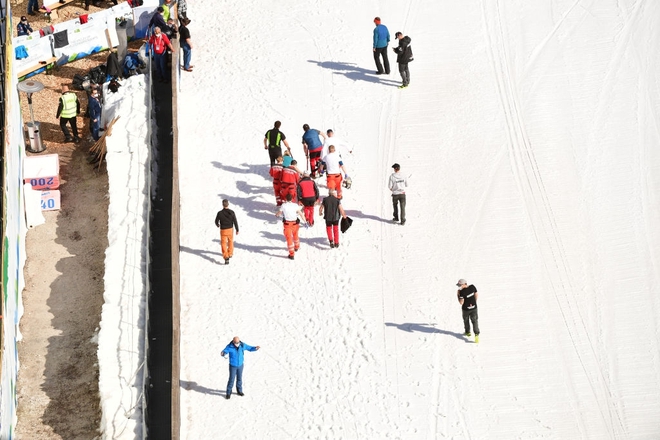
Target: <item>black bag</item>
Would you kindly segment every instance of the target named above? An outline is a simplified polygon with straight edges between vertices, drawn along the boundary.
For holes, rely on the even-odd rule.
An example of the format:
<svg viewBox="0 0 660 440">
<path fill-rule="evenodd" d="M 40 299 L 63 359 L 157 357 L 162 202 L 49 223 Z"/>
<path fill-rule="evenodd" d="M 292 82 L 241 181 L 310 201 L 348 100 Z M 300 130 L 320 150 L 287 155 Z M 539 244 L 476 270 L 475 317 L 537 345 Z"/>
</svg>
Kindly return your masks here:
<svg viewBox="0 0 660 440">
<path fill-rule="evenodd" d="M 78 90 L 84 90 L 83 82 L 84 84 L 84 82 L 89 80 L 89 77 L 78 74 L 75 74 L 72 80 L 72 86 Z"/>
<path fill-rule="evenodd" d="M 89 73 L 90 81 L 95 84 L 101 84 L 105 83 L 106 79 L 106 69 L 105 65 L 100 65 L 90 70 Z"/>
<path fill-rule="evenodd" d="M 340 225 L 341 232 L 344 233 L 350 228 L 353 222 L 353 220 L 349 217 L 345 217 L 347 218 L 342 218 Z"/>
</svg>

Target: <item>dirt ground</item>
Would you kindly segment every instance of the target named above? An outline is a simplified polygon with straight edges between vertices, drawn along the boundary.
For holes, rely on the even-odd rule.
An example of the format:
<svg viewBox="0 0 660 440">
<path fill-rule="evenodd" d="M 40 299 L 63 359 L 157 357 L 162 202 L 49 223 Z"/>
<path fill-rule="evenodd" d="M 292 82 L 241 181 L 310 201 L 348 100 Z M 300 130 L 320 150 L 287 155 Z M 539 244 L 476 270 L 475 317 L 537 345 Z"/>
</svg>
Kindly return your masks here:
<svg viewBox="0 0 660 440">
<path fill-rule="evenodd" d="M 80 144 L 62 143 L 64 137 L 55 116 L 62 84 L 69 84 L 75 73 L 83 74 L 93 67 L 106 61 L 108 53 L 104 52 L 52 70 L 50 74 L 40 74 L 31 78 L 45 84 L 45 90 L 33 94 L 33 108 L 36 121 L 40 121 L 43 141 L 47 148 L 42 154 L 58 153 L 60 161 L 61 197 L 61 211 L 45 212 L 46 223 L 28 232 L 26 240 L 27 260 L 25 269 L 26 287 L 23 293 L 24 315 L 19 326 L 24 339 L 19 343 L 18 412 L 17 438 L 34 440 L 73 439 L 89 440 L 100 436 L 100 401 L 98 387 L 97 335 L 103 301 L 104 256 L 107 245 L 107 205 L 108 183 L 105 165 L 98 168 L 87 163 L 88 150 L 92 143 L 89 139 L 88 120 L 78 117 L 79 134 L 83 140 Z M 56 22 L 72 19 L 85 12 L 82 1 L 60 8 Z M 27 0 L 12 4 L 14 32 L 21 15 L 26 15 Z M 34 30 L 47 25 L 44 14 L 28 17 Z M 21 93 L 21 106 L 25 121 L 30 120 L 26 96 Z M 83 114 L 88 100 L 84 91 L 77 92 Z M 90 13 L 113 5 L 102 3 L 100 7 L 90 6 Z"/>
</svg>

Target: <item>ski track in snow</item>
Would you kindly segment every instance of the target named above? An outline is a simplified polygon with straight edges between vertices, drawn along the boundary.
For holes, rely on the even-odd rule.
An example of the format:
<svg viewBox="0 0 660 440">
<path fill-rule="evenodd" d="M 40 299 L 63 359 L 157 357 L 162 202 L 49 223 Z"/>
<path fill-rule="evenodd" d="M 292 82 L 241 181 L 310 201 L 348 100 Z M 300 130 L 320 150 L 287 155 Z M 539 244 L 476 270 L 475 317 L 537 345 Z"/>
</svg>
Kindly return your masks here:
<svg viewBox="0 0 660 440">
<path fill-rule="evenodd" d="M 305 5 L 287 0 L 274 4 L 200 1 L 189 5 L 195 73 L 182 75 L 179 110 L 181 194 L 181 408 L 182 438 L 571 438 L 594 439 L 652 438 L 660 434 L 654 420 L 660 409 L 658 222 L 660 88 L 657 77 L 660 6 L 650 1 L 509 1 L 385 2 L 378 11 L 355 2 L 317 0 Z M 330 128 L 355 147 L 345 162 L 354 187 L 344 191 L 344 207 L 355 222 L 336 249 L 329 249 L 322 219 L 300 231 L 302 245 L 293 262 L 288 260 L 272 191 L 262 137 L 277 118 L 303 168 L 302 123 L 323 131 Z M 411 87 L 400 91 L 396 59 L 390 50 L 392 75 L 377 77 L 370 50 L 372 18 L 379 14 L 393 35 L 400 30 L 412 37 Z M 234 335 L 263 349 L 245 355 L 245 397 L 224 398 L 228 364 L 218 354 Z M 478 286 L 482 343 L 465 340 L 454 284 L 461 276 Z M 228 198 L 241 226 L 232 263 L 225 268 L 213 219 L 222 199 Z M 387 181 L 395 161 L 409 177 L 406 226 L 394 225 Z M 631 330 L 649 335 L 650 341 L 630 335 Z"/>
</svg>

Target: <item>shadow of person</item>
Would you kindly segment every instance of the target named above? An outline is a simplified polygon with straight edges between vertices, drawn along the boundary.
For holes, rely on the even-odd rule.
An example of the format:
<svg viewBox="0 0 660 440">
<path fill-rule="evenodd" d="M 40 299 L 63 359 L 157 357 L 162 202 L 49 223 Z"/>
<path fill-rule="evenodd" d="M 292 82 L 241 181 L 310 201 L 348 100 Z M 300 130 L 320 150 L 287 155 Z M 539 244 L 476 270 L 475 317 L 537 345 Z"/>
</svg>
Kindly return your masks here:
<svg viewBox="0 0 660 440">
<path fill-rule="evenodd" d="M 319 249 L 328 249 L 327 244 L 327 238 L 317 237 L 309 238 L 303 237 L 301 234 L 300 238 L 301 246 L 305 245 Z M 274 233 L 266 231 L 262 231 L 261 234 L 266 239 L 275 241 L 282 242 L 282 246 L 274 249 L 279 249 L 286 253 L 286 243 L 285 238 L 282 232 L 278 233 Z M 301 224 L 300 230 L 302 235 L 304 228 Z"/>
<path fill-rule="evenodd" d="M 249 216 L 267 223 L 276 223 L 278 219 L 275 214 L 277 211 L 277 207 L 275 203 L 268 203 L 256 200 L 259 196 L 237 198 L 239 197 L 232 197 L 226 194 L 218 193 L 219 200 L 228 199 L 231 205 L 242 208 L 245 213 Z M 241 220 L 237 213 L 239 225 L 241 224 Z"/>
<path fill-rule="evenodd" d="M 464 341 L 466 339 L 463 334 L 435 328 L 435 324 L 419 323 L 403 323 L 399 324 L 395 323 L 387 322 L 384 324 L 389 327 L 395 327 L 400 330 L 412 333 L 412 332 L 433 333 L 438 333 L 451 336 Z"/>
<path fill-rule="evenodd" d="M 248 164 L 244 163 L 239 165 L 239 167 L 224 164 L 217 161 L 211 161 L 213 166 L 222 170 L 234 173 L 241 174 L 252 173 L 266 178 L 271 181 L 272 180 L 269 174 L 270 166 L 268 165 L 264 165 Z"/>
<path fill-rule="evenodd" d="M 239 249 L 246 250 L 250 252 L 263 254 L 272 257 L 279 257 L 286 258 L 286 255 L 281 255 L 281 253 L 286 247 L 277 246 L 279 247 L 271 246 L 265 246 L 249 245 L 239 242 L 234 241 L 234 249 Z M 213 239 L 213 243 L 214 242 L 220 245 L 219 239 Z M 273 252 L 268 252 L 268 250 L 278 251 L 277 253 Z"/>
<path fill-rule="evenodd" d="M 258 186 L 251 185 L 244 181 L 236 181 L 236 186 L 238 190 L 244 193 L 252 195 L 257 194 L 262 194 L 271 195 L 275 201 L 275 197 L 272 185 L 268 187 Z"/>
<path fill-rule="evenodd" d="M 179 246 L 179 249 L 184 252 L 196 255 L 202 258 L 215 264 L 221 264 L 221 262 L 216 260 L 207 254 L 216 255 L 222 257 L 222 252 L 216 252 L 208 250 L 196 249 L 191 248 L 184 246 Z M 217 241 L 219 245 L 219 238 L 213 241 Z M 236 244 L 233 245 L 236 247 Z"/>
<path fill-rule="evenodd" d="M 389 220 L 385 219 L 381 217 L 373 216 L 375 215 L 364 214 L 360 211 L 354 210 L 345 210 L 345 212 L 348 217 L 362 219 L 367 219 L 381 222 L 386 223 L 393 223 Z"/>
<path fill-rule="evenodd" d="M 301 243 L 305 244 L 312 247 L 322 250 L 326 250 L 330 249 L 329 244 L 327 237 L 301 238 Z"/>
<path fill-rule="evenodd" d="M 209 395 L 226 396 L 226 390 L 220 390 L 208 388 L 200 385 L 193 381 L 180 381 L 180 386 L 182 389 L 195 391 L 200 393 Z"/>
<path fill-rule="evenodd" d="M 367 69 L 360 67 L 355 64 L 330 61 L 322 61 L 308 60 L 308 62 L 313 63 L 322 68 L 333 70 L 335 75 L 342 75 L 353 81 L 365 81 L 374 83 L 399 85 L 400 82 L 387 79 L 377 75 L 374 69 Z"/>
</svg>

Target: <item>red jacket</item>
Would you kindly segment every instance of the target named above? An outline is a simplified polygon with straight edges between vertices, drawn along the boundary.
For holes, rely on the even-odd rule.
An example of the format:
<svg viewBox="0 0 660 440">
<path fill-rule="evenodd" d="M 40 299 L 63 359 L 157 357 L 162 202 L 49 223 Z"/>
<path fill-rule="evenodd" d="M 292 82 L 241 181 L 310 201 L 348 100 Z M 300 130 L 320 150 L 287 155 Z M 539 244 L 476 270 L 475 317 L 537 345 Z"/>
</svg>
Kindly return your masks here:
<svg viewBox="0 0 660 440">
<path fill-rule="evenodd" d="M 307 198 L 311 198 L 318 199 L 319 197 L 319 191 L 317 186 L 315 182 L 309 177 L 303 177 L 298 184 L 297 193 L 299 199 Z"/>
<path fill-rule="evenodd" d="M 274 181 L 277 182 L 281 181 L 282 174 L 283 170 L 283 168 L 282 164 L 277 164 L 272 165 L 270 169 L 270 173 L 271 177 L 273 177 Z"/>
<path fill-rule="evenodd" d="M 285 183 L 291 185 L 296 185 L 298 182 L 300 178 L 298 173 L 294 168 L 288 167 L 283 169 L 281 178 L 281 182 L 284 184 Z"/>
<path fill-rule="evenodd" d="M 170 44 L 169 38 L 162 32 L 157 35 L 155 34 L 151 36 L 149 42 L 153 47 L 154 52 L 157 54 L 161 54 L 165 52 Z"/>
</svg>

